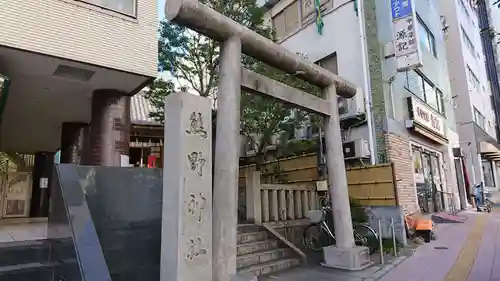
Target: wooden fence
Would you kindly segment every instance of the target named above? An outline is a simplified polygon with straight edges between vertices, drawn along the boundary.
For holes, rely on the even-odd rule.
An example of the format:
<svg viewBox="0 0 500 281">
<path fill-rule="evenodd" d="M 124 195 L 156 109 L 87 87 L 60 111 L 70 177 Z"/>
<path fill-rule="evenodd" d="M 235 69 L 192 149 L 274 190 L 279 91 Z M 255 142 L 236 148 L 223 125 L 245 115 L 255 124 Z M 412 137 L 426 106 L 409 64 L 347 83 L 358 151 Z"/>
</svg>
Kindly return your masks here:
<svg viewBox="0 0 500 281">
<path fill-rule="evenodd" d="M 359 201 L 361 205 L 368 206 L 392 206 L 397 205 L 396 187 L 396 183 L 393 164 L 383 164 L 377 165 L 347 169 L 346 173 L 350 197 Z"/>
<path fill-rule="evenodd" d="M 363 205 L 368 206 L 391 206 L 398 205 L 398 200 L 396 190 L 396 183 L 393 164 L 382 164 L 378 165 L 350 168 L 346 170 L 346 173 L 350 197 L 357 200 Z M 263 184 L 276 184 L 280 182 L 277 178 L 276 173 L 283 177 L 281 182 L 285 184 L 286 188 L 299 188 L 307 189 L 303 186 L 308 186 L 309 193 L 315 186 L 315 182 L 319 180 L 316 163 L 317 159 L 315 154 L 312 154 L 275 161 L 269 162 L 264 165 L 258 181 Z M 240 189 L 240 202 L 247 210 L 250 208 L 248 198 L 245 194 L 249 192 L 246 187 L 249 181 L 248 176 L 255 171 L 255 166 L 240 167 L 239 185 Z M 270 189 L 267 193 L 272 205 L 273 193 Z M 282 196 L 278 191 L 278 200 Z M 286 195 L 285 187 L 281 187 Z M 275 172 L 277 166 L 280 172 Z M 255 181 L 258 179 L 251 179 L 250 181 Z M 313 208 L 310 204 L 308 207 Z"/>
</svg>

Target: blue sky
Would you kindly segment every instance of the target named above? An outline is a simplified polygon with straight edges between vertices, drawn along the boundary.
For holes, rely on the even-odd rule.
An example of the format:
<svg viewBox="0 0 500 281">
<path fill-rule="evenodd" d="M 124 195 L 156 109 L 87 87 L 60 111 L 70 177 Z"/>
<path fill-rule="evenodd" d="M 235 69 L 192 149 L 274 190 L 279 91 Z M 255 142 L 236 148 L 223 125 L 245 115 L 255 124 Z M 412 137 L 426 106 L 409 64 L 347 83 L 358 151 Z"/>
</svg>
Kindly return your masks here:
<svg viewBox="0 0 500 281">
<path fill-rule="evenodd" d="M 158 0 L 158 19 L 160 20 L 164 18 L 164 10 L 165 0 Z"/>
</svg>

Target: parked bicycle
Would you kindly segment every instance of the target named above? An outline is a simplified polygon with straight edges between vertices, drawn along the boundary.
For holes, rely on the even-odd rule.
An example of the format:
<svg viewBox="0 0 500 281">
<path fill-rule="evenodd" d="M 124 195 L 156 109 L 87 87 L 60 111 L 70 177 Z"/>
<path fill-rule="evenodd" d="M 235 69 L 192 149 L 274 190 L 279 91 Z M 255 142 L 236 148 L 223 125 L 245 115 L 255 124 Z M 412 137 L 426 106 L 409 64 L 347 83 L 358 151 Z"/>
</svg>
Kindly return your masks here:
<svg viewBox="0 0 500 281">
<path fill-rule="evenodd" d="M 325 204 L 320 210 L 313 210 L 309 211 L 308 216 L 312 223 L 312 224 L 305 229 L 303 237 L 305 246 L 316 252 L 320 252 L 324 247 L 334 245 L 336 244 L 336 240 L 333 227 L 333 218 L 330 206 Z M 379 248 L 378 235 L 372 228 L 364 224 L 354 223 L 353 228 L 354 239 L 356 245 L 368 247 L 370 254 L 374 253 Z"/>
<path fill-rule="evenodd" d="M 490 213 L 491 213 L 492 207 L 492 203 L 489 198 L 486 198 L 485 201 L 485 207 L 487 212 Z"/>
</svg>

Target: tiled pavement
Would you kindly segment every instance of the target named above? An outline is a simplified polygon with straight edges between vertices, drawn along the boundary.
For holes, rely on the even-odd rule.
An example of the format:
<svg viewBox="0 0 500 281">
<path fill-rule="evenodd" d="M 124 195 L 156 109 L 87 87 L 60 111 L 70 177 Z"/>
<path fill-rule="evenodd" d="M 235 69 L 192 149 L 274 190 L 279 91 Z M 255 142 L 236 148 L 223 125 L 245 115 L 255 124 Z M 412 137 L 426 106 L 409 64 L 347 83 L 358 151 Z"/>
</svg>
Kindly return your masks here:
<svg viewBox="0 0 500 281">
<path fill-rule="evenodd" d="M 467 281 L 500 281 L 500 213 L 494 213 L 487 225 L 480 245 L 478 251 L 474 264 Z"/>
<path fill-rule="evenodd" d="M 279 280 L 298 281 L 389 281 L 500 281 L 500 212 L 495 212 L 491 214 L 470 212 L 460 214 L 468 217 L 465 223 L 449 224 L 440 224 L 437 229 L 437 240 L 419 247 L 415 253 L 407 258 L 401 257 L 392 263 L 387 263 L 383 266 L 379 265 L 361 272 L 349 272 L 318 267 L 305 267 L 259 279 L 265 281 Z"/>
</svg>

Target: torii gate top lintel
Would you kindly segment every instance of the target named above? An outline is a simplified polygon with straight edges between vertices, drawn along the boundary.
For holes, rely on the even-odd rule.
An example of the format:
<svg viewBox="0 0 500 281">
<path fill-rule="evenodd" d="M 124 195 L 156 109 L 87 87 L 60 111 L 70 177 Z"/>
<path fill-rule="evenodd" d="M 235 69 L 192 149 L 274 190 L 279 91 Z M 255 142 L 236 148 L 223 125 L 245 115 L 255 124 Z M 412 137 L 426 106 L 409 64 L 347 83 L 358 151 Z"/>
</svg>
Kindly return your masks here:
<svg viewBox="0 0 500 281">
<path fill-rule="evenodd" d="M 165 14 L 167 19 L 187 27 L 211 38 L 222 42 L 233 36 L 239 37 L 241 41 L 242 52 L 261 61 L 288 73 L 294 73 L 299 77 L 308 82 L 323 88 L 333 84 L 336 85 L 337 94 L 346 98 L 351 98 L 356 94 L 357 90 L 356 86 L 350 82 L 327 70 L 309 61 L 251 30 L 210 8 L 196 0 L 167 0 L 165 6 Z"/>
</svg>

